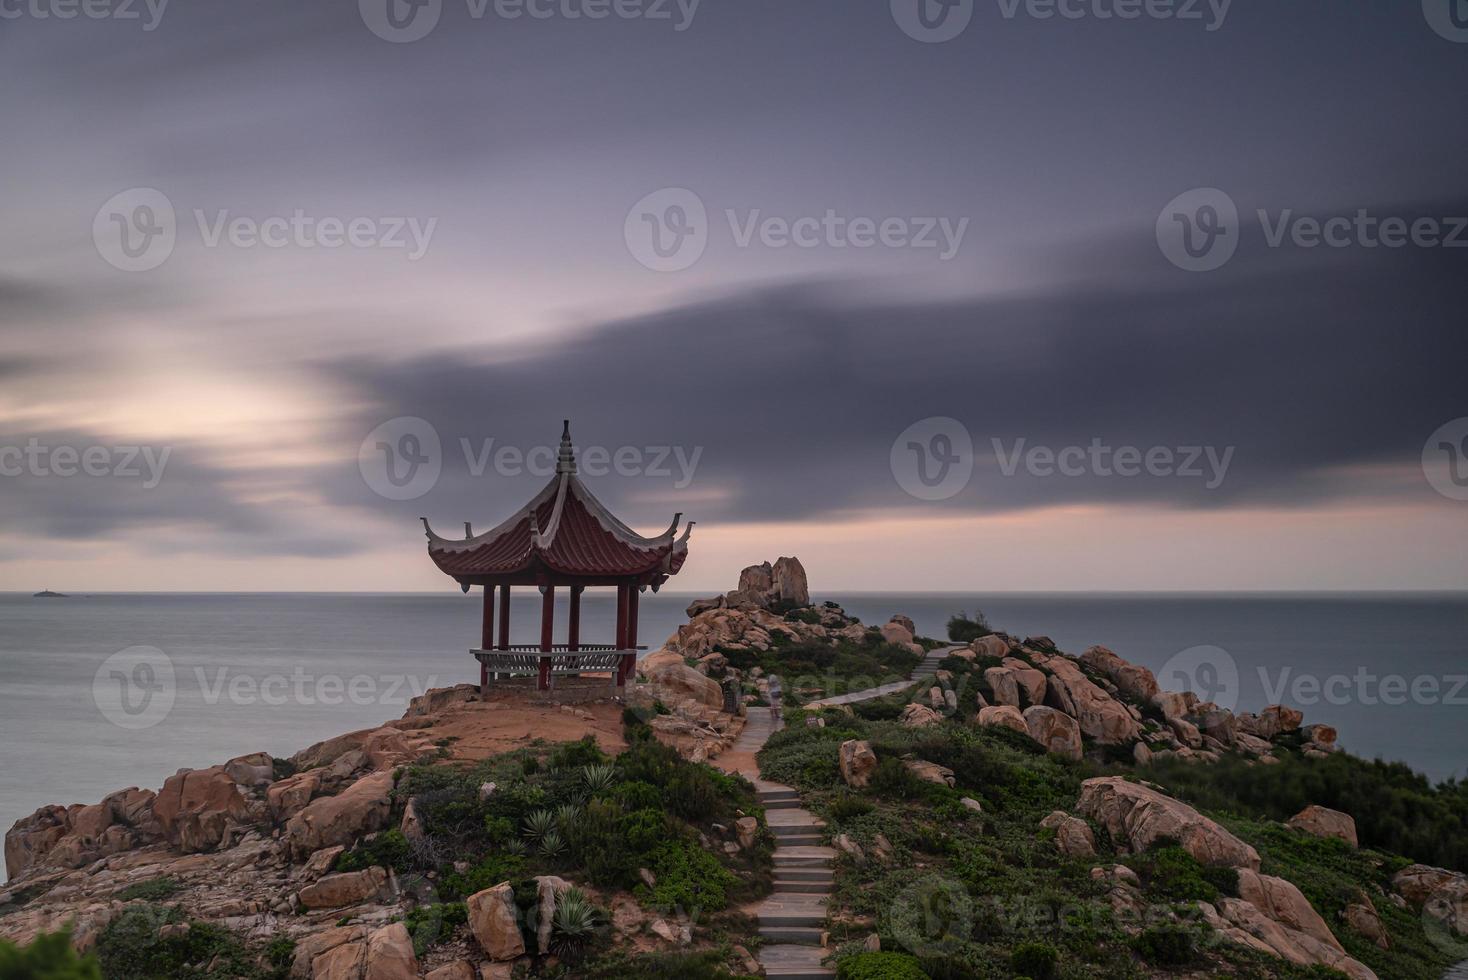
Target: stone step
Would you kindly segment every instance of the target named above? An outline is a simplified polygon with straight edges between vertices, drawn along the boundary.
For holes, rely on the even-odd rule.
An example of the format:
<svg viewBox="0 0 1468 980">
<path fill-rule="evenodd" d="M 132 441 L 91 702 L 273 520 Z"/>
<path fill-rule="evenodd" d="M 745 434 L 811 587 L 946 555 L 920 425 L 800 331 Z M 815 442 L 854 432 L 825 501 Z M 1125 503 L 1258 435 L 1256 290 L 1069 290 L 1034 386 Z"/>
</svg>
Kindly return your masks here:
<svg viewBox="0 0 1468 980">
<path fill-rule="evenodd" d="M 780 876 L 773 883 L 773 894 L 792 893 L 829 895 L 833 888 L 833 881 L 808 881 L 790 880 Z"/>
<path fill-rule="evenodd" d="M 769 980 L 826 980 L 836 975 L 834 969 L 822 965 L 822 960 L 827 951 L 817 946 L 803 946 L 782 944 L 766 946 L 760 950 L 757 958 Z"/>
<path fill-rule="evenodd" d="M 828 867 L 815 867 L 781 866 L 777 873 L 777 878 L 786 881 L 819 882 L 817 883 L 834 884 L 835 871 Z"/>
<path fill-rule="evenodd" d="M 795 845 L 786 847 L 777 847 L 773 854 L 774 867 L 828 867 L 836 856 L 836 852 L 830 847 L 811 845 Z"/>
<path fill-rule="evenodd" d="M 823 837 L 819 834 L 803 834 L 794 836 L 783 836 L 777 839 L 780 845 L 801 846 L 817 846 L 822 843 Z"/>
<path fill-rule="evenodd" d="M 791 823 L 787 824 L 770 821 L 769 828 L 776 837 L 782 839 L 787 836 L 798 835 L 818 834 L 825 829 L 824 823 L 814 822 Z"/>
<path fill-rule="evenodd" d="M 823 932 L 821 928 L 809 927 L 761 926 L 759 934 L 772 944 L 790 944 L 816 947 L 820 947 Z"/>
<path fill-rule="evenodd" d="M 782 799 L 766 801 L 762 800 L 761 803 L 767 811 L 771 811 L 800 809 L 802 805 L 798 798 L 791 798 L 787 799 Z"/>
</svg>

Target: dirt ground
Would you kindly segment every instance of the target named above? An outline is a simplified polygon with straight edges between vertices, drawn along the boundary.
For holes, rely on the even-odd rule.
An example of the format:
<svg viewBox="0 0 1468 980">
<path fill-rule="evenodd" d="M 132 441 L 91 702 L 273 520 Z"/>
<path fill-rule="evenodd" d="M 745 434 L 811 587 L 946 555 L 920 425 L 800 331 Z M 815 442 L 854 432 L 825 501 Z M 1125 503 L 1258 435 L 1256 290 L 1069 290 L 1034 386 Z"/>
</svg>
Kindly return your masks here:
<svg viewBox="0 0 1468 980">
<path fill-rule="evenodd" d="M 447 746 L 454 761 L 479 761 L 494 755 L 524 747 L 538 738 L 552 742 L 573 741 L 591 734 L 604 752 L 619 753 L 627 747 L 623 736 L 622 703 L 610 700 L 596 701 L 573 705 L 559 705 L 552 701 L 541 701 L 512 690 L 492 692 L 488 701 L 452 704 L 421 720 L 432 723 L 421 730 L 436 740 L 447 738 L 456 739 Z"/>
</svg>

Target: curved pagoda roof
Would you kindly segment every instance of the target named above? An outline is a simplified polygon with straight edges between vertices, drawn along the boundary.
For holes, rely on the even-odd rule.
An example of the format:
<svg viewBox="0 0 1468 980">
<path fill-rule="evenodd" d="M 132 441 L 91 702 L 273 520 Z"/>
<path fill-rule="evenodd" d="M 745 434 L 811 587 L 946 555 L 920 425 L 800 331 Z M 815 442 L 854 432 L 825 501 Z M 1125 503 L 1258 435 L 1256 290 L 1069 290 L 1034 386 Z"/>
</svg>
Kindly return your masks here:
<svg viewBox="0 0 1468 980">
<path fill-rule="evenodd" d="M 547 573 L 559 577 L 592 579 L 633 578 L 656 587 L 683 567 L 693 521 L 678 535 L 681 514 L 676 514 L 667 530 L 655 537 L 642 537 L 611 513 L 580 480 L 567 420 L 564 426 L 554 477 L 533 499 L 494 529 L 474 536 L 468 523 L 464 539 L 448 539 L 437 535 L 424 517 L 430 557 L 441 571 L 457 579 L 463 587 L 506 578 L 530 583 Z"/>
</svg>

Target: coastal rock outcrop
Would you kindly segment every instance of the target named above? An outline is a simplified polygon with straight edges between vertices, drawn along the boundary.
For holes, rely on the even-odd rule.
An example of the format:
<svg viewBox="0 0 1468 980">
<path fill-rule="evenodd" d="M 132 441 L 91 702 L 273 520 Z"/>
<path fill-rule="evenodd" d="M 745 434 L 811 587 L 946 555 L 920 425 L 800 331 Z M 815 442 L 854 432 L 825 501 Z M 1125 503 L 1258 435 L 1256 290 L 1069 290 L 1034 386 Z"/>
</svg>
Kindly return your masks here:
<svg viewBox="0 0 1468 980">
<path fill-rule="evenodd" d="M 1287 822 L 1288 826 L 1314 836 L 1340 839 L 1346 842 L 1352 847 L 1358 847 L 1357 831 L 1354 819 L 1348 814 L 1316 805 L 1308 805 Z"/>
<path fill-rule="evenodd" d="M 1076 810 L 1106 828 L 1113 840 L 1135 852 L 1145 851 L 1162 838 L 1173 838 L 1200 863 L 1214 866 L 1244 868 L 1257 871 L 1261 859 L 1255 850 L 1218 824 L 1187 805 L 1149 787 L 1113 776 L 1092 778 L 1083 782 Z"/>
<path fill-rule="evenodd" d="M 487 956 L 493 961 L 510 961 L 524 955 L 526 951 L 519 924 L 512 885 L 506 882 L 471 895 L 466 901 L 470 929 Z"/>
<path fill-rule="evenodd" d="M 1038 705 L 1026 708 L 1022 715 L 1028 735 L 1048 752 L 1077 761 L 1082 757 L 1081 731 L 1076 720 L 1068 714 L 1053 708 Z"/>
<path fill-rule="evenodd" d="M 314 800 L 289 820 L 282 839 L 295 859 L 302 860 L 318 849 L 338 844 L 350 844 L 363 834 L 384 829 L 389 821 L 393 772 L 385 771 L 364 776 L 338 795 Z"/>
</svg>

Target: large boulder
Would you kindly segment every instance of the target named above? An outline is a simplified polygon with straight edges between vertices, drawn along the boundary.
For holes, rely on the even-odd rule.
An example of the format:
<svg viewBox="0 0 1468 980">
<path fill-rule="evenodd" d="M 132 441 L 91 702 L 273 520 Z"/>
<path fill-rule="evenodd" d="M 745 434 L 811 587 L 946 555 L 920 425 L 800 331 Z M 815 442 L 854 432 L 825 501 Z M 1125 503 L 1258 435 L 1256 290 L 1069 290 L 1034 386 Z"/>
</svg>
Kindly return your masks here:
<svg viewBox="0 0 1468 980">
<path fill-rule="evenodd" d="M 735 591 L 753 596 L 757 596 L 766 601 L 774 590 L 774 580 L 773 569 L 769 561 L 760 564 L 747 567 L 742 570 L 739 577 L 738 585 Z"/>
<path fill-rule="evenodd" d="M 1392 879 L 1392 886 L 1411 906 L 1461 936 L 1468 936 L 1468 877 L 1460 873 L 1419 864 L 1410 866 L 1396 873 Z"/>
<path fill-rule="evenodd" d="M 536 876 L 537 892 L 537 905 L 536 926 L 538 951 L 542 956 L 550 954 L 555 913 L 559 897 L 572 887 L 571 883 L 558 876 Z"/>
<path fill-rule="evenodd" d="M 929 707 L 913 701 L 904 707 L 899 717 L 900 723 L 905 727 L 916 728 L 937 724 L 942 721 L 942 716 Z"/>
<path fill-rule="evenodd" d="M 1082 755 L 1081 731 L 1075 719 L 1061 711 L 1049 707 L 1036 705 L 1025 709 L 1022 716 L 1029 736 L 1049 753 L 1078 761 Z"/>
<path fill-rule="evenodd" d="M 274 761 L 268 752 L 257 752 L 232 759 L 225 763 L 224 768 L 227 774 L 239 785 L 251 789 L 270 784 L 274 778 Z"/>
<path fill-rule="evenodd" d="M 996 634 L 989 634 L 978 638 L 970 642 L 970 649 L 974 651 L 976 655 L 997 658 L 1007 657 L 1010 653 L 1010 646 L 1003 638 Z"/>
<path fill-rule="evenodd" d="M 363 980 L 416 980 L 419 974 L 419 966 L 414 952 L 413 941 L 404 923 L 394 922 L 379 928 L 370 934 L 367 942 L 366 965 Z"/>
<path fill-rule="evenodd" d="M 338 844 L 349 845 L 362 835 L 384 829 L 390 818 L 393 772 L 375 772 L 360 779 L 336 796 L 318 798 L 310 803 L 287 822 L 283 839 L 293 857 L 301 861 L 318 849 Z"/>
<path fill-rule="evenodd" d="M 1095 857 L 1096 845 L 1094 834 L 1090 827 L 1085 821 L 1058 810 L 1041 819 L 1040 827 L 1055 830 L 1057 847 L 1066 857 L 1079 858 Z"/>
<path fill-rule="evenodd" d="M 469 928 L 490 960 L 501 962 L 512 961 L 527 953 L 520 929 L 512 884 L 505 882 L 472 895 L 466 900 Z"/>
<path fill-rule="evenodd" d="M 1297 830 L 1319 837 L 1335 838 L 1345 841 L 1353 848 L 1359 846 L 1354 818 L 1348 814 L 1316 805 L 1309 805 L 1287 821 L 1287 825 Z"/>
<path fill-rule="evenodd" d="M 979 726 L 997 726 L 1006 727 L 1025 735 L 1029 735 L 1029 729 L 1023 716 L 1017 708 L 1007 705 L 987 706 L 980 709 L 977 719 Z"/>
<path fill-rule="evenodd" d="M 983 676 L 990 689 L 993 701 L 997 704 L 1020 708 L 1022 704 L 1019 693 L 1019 683 L 1014 673 L 1008 666 L 987 667 L 983 672 Z"/>
<path fill-rule="evenodd" d="M 1343 949 L 1324 921 L 1295 885 L 1285 879 L 1261 874 L 1248 868 L 1238 870 L 1238 897 L 1252 904 L 1271 919 L 1293 929 L 1310 935 L 1324 944 Z"/>
<path fill-rule="evenodd" d="M 1152 702 L 1160 692 L 1154 673 L 1147 668 L 1129 663 L 1107 648 L 1100 646 L 1093 646 L 1083 653 L 1080 659 L 1110 679 L 1122 694 L 1134 700 L 1146 703 Z"/>
<path fill-rule="evenodd" d="M 309 980 L 313 975 L 313 962 L 325 953 L 349 943 L 360 943 L 366 939 L 366 927 L 359 925 L 335 927 L 300 937 L 296 940 L 291 971 L 291 977 L 297 980 Z M 365 954 L 365 945 L 361 953 Z"/>
<path fill-rule="evenodd" d="M 1046 697 L 1046 704 L 1062 711 L 1076 719 L 1083 733 L 1105 744 L 1128 744 L 1137 740 L 1141 731 L 1138 723 L 1125 706 L 1089 680 L 1074 661 L 1063 655 L 1042 656 L 1038 662 L 1050 675 Z"/>
<path fill-rule="evenodd" d="M 670 663 L 644 671 L 649 681 L 658 690 L 664 701 L 676 701 L 687 698 L 711 709 L 722 710 L 724 703 L 724 693 L 719 683 L 696 670 L 681 663 Z"/>
<path fill-rule="evenodd" d="M 802 607 L 811 605 L 807 575 L 798 558 L 792 557 L 779 557 L 772 568 L 772 587 L 774 598 L 783 603 Z"/>
<path fill-rule="evenodd" d="M 1375 973 L 1343 952 L 1337 944 L 1325 943 L 1308 933 L 1296 930 L 1271 918 L 1252 903 L 1240 898 L 1225 897 L 1220 900 L 1218 910 L 1222 915 L 1209 917 L 1209 907 L 1205 905 L 1205 919 L 1231 939 L 1301 966 L 1326 966 L 1340 971 L 1353 980 L 1378 980 Z"/>
<path fill-rule="evenodd" d="M 1267 707 L 1261 711 L 1253 722 L 1253 730 L 1248 733 L 1267 740 L 1271 740 L 1282 734 L 1297 730 L 1303 720 L 1302 711 L 1276 704 Z"/>
<path fill-rule="evenodd" d="M 895 622 L 888 622 L 878 629 L 884 642 L 896 646 L 902 647 L 920 655 L 924 652 L 922 647 L 916 643 L 913 634 L 902 624 Z"/>
<path fill-rule="evenodd" d="M 368 943 L 364 940 L 340 943 L 312 959 L 310 977 L 314 980 L 362 980 L 367 961 Z"/>
<path fill-rule="evenodd" d="M 922 781 L 944 786 L 953 787 L 956 782 L 955 774 L 951 769 L 929 761 L 917 759 L 904 759 L 903 765 L 913 776 Z"/>
<path fill-rule="evenodd" d="M 1002 666 L 1008 668 L 1028 704 L 1044 704 L 1047 692 L 1047 682 L 1045 673 L 1022 660 L 1013 657 L 1004 659 Z"/>
<path fill-rule="evenodd" d="M 247 811 L 247 803 L 236 782 L 223 765 L 201 770 L 184 770 L 167 779 L 153 803 L 152 812 L 168 839 L 187 853 L 206 851 L 220 845 L 226 833 L 229 821 L 242 819 Z"/>
<path fill-rule="evenodd" d="M 1144 785 L 1128 782 L 1121 776 L 1092 778 L 1083 782 L 1076 810 L 1106 828 L 1113 840 L 1135 852 L 1144 852 L 1162 838 L 1174 839 L 1199 862 L 1213 866 L 1245 868 L 1258 871 L 1261 858 L 1253 848 L 1210 819 L 1185 804 Z"/>
<path fill-rule="evenodd" d="M 878 760 L 869 742 L 861 740 L 848 740 L 839 745 L 838 758 L 840 774 L 847 785 L 857 789 L 866 787 L 877 767 Z"/>
<path fill-rule="evenodd" d="M 323 769 L 314 769 L 292 775 L 269 785 L 266 790 L 267 804 L 271 814 L 277 822 L 287 820 L 303 809 L 321 789 Z"/>
<path fill-rule="evenodd" d="M 5 859 L 8 878 L 13 879 L 32 868 L 43 864 L 59 842 L 70 833 L 71 826 L 66 807 L 52 805 L 40 808 L 28 817 L 18 820 L 6 834 L 5 843 Z"/>
<path fill-rule="evenodd" d="M 302 906 L 309 909 L 337 908 L 364 902 L 376 896 L 386 883 L 388 874 L 381 867 L 372 867 L 360 871 L 329 874 L 303 888 L 297 896 Z"/>
</svg>

